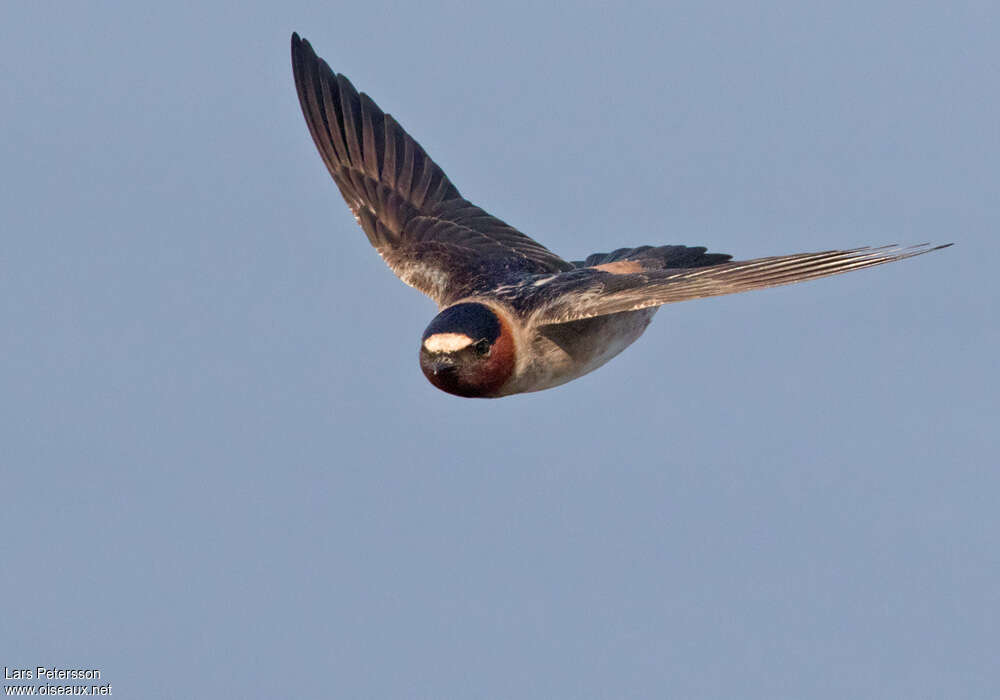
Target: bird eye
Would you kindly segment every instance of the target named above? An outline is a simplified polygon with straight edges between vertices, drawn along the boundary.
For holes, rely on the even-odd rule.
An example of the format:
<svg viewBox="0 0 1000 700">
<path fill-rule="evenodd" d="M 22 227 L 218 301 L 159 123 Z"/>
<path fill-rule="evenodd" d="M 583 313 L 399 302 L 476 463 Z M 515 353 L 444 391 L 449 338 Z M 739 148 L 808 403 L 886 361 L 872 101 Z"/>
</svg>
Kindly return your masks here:
<svg viewBox="0 0 1000 700">
<path fill-rule="evenodd" d="M 489 354 L 490 348 L 490 344 L 487 339 L 482 339 L 477 342 L 474 347 L 476 353 L 481 356 Z"/>
</svg>

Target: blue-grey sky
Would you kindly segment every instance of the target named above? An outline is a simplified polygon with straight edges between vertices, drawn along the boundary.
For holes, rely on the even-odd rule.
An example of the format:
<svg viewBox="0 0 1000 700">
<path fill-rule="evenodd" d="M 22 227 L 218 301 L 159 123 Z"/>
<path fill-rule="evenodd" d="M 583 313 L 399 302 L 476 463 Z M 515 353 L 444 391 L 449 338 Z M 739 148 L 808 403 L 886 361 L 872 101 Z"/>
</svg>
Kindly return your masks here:
<svg viewBox="0 0 1000 700">
<path fill-rule="evenodd" d="M 119 697 L 733 698 L 994 698 L 1000 695 L 1000 461 L 998 454 L 1000 11 L 995 2 L 782 2 L 771 3 L 257 3 L 3 3 L 0 13 L 0 481 L 0 666 L 98 667 Z M 954 248 L 883 267 L 796 286 L 664 307 L 639 343 L 598 372 L 554 390 L 493 401 L 462 400 L 437 391 L 420 374 L 416 350 L 434 304 L 398 281 L 370 248 L 316 155 L 295 97 L 287 46 L 293 29 L 404 124 L 470 199 L 571 259 L 625 245 L 683 243 L 748 257 L 887 243 L 955 242 Z"/>
</svg>

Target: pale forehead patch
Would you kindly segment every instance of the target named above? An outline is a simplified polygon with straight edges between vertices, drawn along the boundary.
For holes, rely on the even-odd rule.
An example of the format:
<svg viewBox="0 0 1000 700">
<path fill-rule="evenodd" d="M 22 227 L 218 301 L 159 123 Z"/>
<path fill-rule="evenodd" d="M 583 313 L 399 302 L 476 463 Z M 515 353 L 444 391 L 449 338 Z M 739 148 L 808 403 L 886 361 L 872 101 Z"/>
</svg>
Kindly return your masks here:
<svg viewBox="0 0 1000 700">
<path fill-rule="evenodd" d="M 423 344 L 426 350 L 430 352 L 456 352 L 465 348 L 473 343 L 473 340 L 465 334 L 448 332 L 433 334 L 425 340 Z"/>
</svg>

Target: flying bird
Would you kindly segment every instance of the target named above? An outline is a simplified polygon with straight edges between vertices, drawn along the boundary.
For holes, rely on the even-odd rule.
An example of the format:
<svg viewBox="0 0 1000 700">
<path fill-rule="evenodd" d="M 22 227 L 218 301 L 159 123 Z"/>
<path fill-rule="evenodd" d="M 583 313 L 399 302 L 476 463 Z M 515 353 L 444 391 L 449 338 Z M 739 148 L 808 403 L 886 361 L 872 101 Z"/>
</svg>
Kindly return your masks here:
<svg viewBox="0 0 1000 700">
<path fill-rule="evenodd" d="M 292 34 L 291 53 L 296 90 L 312 138 L 333 179 L 370 242 L 399 278 L 436 301 L 440 311 L 422 334 L 419 356 L 420 368 L 434 387 L 458 396 L 492 398 L 552 388 L 597 369 L 638 339 L 662 304 L 796 283 L 904 259 L 951 245 L 886 246 L 836 250 L 733 261 L 730 255 L 707 252 L 707 248 L 678 245 L 626 247 L 568 262 L 523 233 L 463 198 L 451 180 L 399 123 L 316 55 L 308 41 Z"/>
</svg>

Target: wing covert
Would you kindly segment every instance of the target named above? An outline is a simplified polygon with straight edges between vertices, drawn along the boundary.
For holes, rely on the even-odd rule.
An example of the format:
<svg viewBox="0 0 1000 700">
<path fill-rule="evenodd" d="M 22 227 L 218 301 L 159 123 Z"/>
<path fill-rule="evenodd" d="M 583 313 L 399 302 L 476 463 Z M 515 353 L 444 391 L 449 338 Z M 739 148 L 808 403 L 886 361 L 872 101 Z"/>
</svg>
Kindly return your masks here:
<svg viewBox="0 0 1000 700">
<path fill-rule="evenodd" d="M 598 253 L 590 255 L 583 261 L 573 261 L 576 267 L 595 267 L 612 270 L 616 269 L 625 270 L 631 267 L 620 263 L 636 262 L 635 271 L 643 270 L 702 267 L 729 261 L 732 256 L 727 254 L 708 253 L 706 247 L 701 246 L 693 247 L 681 245 L 671 245 L 655 246 L 646 245 L 633 248 L 620 248 L 608 253 Z"/>
</svg>

